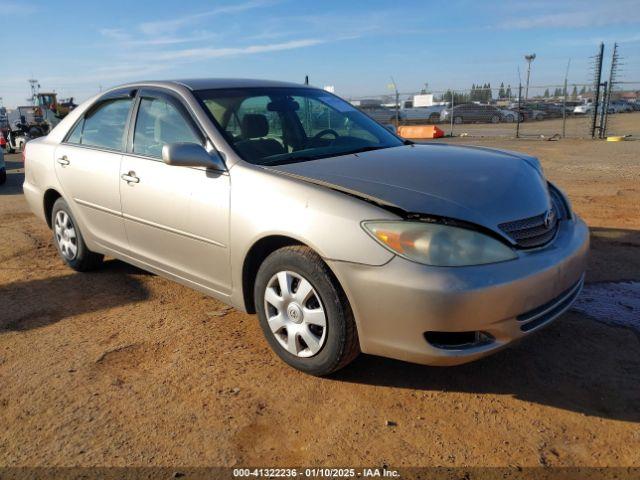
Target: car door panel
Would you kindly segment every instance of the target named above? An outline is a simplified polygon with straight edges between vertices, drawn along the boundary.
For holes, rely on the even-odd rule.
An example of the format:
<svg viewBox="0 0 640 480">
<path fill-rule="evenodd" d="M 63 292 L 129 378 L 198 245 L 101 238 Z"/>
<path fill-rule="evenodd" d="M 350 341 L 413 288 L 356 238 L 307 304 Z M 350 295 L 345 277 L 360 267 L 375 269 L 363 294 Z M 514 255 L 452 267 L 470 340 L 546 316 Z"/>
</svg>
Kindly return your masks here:
<svg viewBox="0 0 640 480">
<path fill-rule="evenodd" d="M 211 175 L 206 170 L 187 167 L 170 166 L 158 161 L 130 156 L 124 156 L 121 172 L 125 174 L 134 173 L 140 182 L 134 183 L 121 180 L 121 194 L 124 223 L 132 255 L 147 263 L 222 293 L 229 292 L 230 273 L 228 247 L 228 237 L 229 180 L 226 174 Z"/>
<path fill-rule="evenodd" d="M 55 168 L 58 179 L 63 189 L 64 197 L 71 203 L 70 207 L 78 219 L 83 236 L 88 242 L 120 250 L 126 250 L 127 242 L 120 207 L 120 184 L 119 173 L 122 154 L 99 151 L 91 149 L 62 144 L 55 150 L 56 163 Z"/>
<path fill-rule="evenodd" d="M 164 140 L 181 141 L 187 134 L 182 131 L 173 111 L 170 119 L 160 117 L 158 112 L 167 111 L 166 107 L 161 108 L 146 107 L 142 98 L 138 112 L 136 129 L 142 141 L 135 142 L 135 132 L 130 140 L 130 152 L 124 155 L 120 172 L 122 212 L 131 255 L 156 268 L 222 294 L 229 294 L 231 287 L 228 240 L 229 196 L 229 177 L 226 173 L 193 167 L 172 166 L 151 155 L 158 155 Z M 157 130 L 161 124 L 170 125 L 171 131 L 158 134 Z M 126 181 L 134 177 L 138 182 Z"/>
</svg>

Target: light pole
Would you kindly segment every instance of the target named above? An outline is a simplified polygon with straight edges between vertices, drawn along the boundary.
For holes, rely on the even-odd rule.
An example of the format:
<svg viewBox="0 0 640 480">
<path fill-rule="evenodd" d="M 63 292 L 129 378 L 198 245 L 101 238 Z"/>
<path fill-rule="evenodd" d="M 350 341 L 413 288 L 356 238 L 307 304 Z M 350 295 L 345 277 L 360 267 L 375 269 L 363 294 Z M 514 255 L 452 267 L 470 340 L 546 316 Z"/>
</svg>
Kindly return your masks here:
<svg viewBox="0 0 640 480">
<path fill-rule="evenodd" d="M 528 99 L 528 92 L 530 76 L 531 65 L 532 61 L 536 58 L 536 53 L 531 54 L 523 56 L 528 63 L 528 66 L 526 83 L 525 92 L 525 103 Z"/>
</svg>

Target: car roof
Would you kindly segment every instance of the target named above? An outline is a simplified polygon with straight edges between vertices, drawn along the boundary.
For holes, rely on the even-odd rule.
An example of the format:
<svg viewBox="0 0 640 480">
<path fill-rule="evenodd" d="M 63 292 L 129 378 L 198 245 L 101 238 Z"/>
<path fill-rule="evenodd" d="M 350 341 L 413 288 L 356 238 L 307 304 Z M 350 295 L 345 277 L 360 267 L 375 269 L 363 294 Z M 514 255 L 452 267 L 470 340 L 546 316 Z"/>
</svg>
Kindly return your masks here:
<svg viewBox="0 0 640 480">
<path fill-rule="evenodd" d="M 153 82 L 155 83 L 180 84 L 194 91 L 198 90 L 236 88 L 264 88 L 275 87 L 314 88 L 307 85 L 298 84 L 294 83 L 269 80 L 239 78 L 201 78 L 197 79 L 184 79 L 172 80 L 164 82 Z"/>
</svg>

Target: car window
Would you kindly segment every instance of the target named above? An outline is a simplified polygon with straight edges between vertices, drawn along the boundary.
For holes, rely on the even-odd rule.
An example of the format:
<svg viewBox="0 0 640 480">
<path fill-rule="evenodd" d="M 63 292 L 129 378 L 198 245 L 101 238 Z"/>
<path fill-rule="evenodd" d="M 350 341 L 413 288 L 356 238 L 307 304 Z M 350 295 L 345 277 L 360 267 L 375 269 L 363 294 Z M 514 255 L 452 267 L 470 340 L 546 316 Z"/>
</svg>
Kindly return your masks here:
<svg viewBox="0 0 640 480">
<path fill-rule="evenodd" d="M 216 124 L 226 135 L 227 139 L 244 160 L 261 165 L 291 163 L 332 156 L 339 156 L 362 151 L 400 146 L 403 142 L 386 129 L 345 101 L 324 91 L 310 88 L 286 87 L 255 87 L 251 88 L 197 90 L 196 95 L 204 103 Z"/>
<path fill-rule="evenodd" d="M 80 144 L 82 135 L 82 131 L 84 124 L 84 118 L 82 118 L 76 125 L 69 136 L 68 135 L 67 141 L 68 143 L 79 144 Z"/>
<path fill-rule="evenodd" d="M 133 100 L 129 98 L 121 98 L 107 101 L 88 113 L 80 124 L 82 127 L 79 141 L 77 143 L 84 145 L 116 150 L 122 150 L 123 138 L 128 115 Z M 78 137 L 75 131 L 71 134 L 74 139 Z"/>
<path fill-rule="evenodd" d="M 140 103 L 134 134 L 133 147 L 133 153 L 160 158 L 163 145 L 180 142 L 185 142 L 201 144 L 202 140 L 194 131 L 188 121 L 176 107 L 168 101 L 161 98 L 143 98 Z"/>
<path fill-rule="evenodd" d="M 319 135 L 323 138 L 331 138 L 335 137 L 331 130 L 341 136 L 351 136 L 371 142 L 376 142 L 377 140 L 374 134 L 361 127 L 358 123 L 351 122 L 344 116 L 319 99 L 307 97 L 293 96 L 293 100 L 300 106 L 296 113 L 307 137 L 312 138 Z"/>
<path fill-rule="evenodd" d="M 270 97 L 263 95 L 248 98 L 242 102 L 234 115 L 232 115 L 226 131 L 235 136 L 242 136 L 242 127 L 245 115 L 250 114 L 265 115 L 268 125 L 268 132 L 265 137 L 277 138 L 282 137 L 282 124 L 280 116 L 277 112 L 269 110 L 268 106 L 271 101 Z"/>
</svg>

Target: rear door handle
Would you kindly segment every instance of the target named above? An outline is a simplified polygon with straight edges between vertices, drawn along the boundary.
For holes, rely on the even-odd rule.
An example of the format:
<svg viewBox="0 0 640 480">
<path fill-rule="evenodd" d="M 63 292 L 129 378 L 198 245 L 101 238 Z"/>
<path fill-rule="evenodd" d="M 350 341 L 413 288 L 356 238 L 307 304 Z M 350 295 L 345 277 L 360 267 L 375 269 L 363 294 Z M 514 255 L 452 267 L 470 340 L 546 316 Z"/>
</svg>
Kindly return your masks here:
<svg viewBox="0 0 640 480">
<path fill-rule="evenodd" d="M 122 174 L 121 176 L 122 180 L 126 181 L 128 183 L 138 183 L 140 182 L 140 178 L 135 175 L 135 172 L 131 171 L 126 174 Z"/>
<path fill-rule="evenodd" d="M 70 162 L 67 156 L 66 155 L 62 155 L 64 156 L 57 158 L 57 163 L 63 166 L 66 166 L 70 164 Z"/>
</svg>

